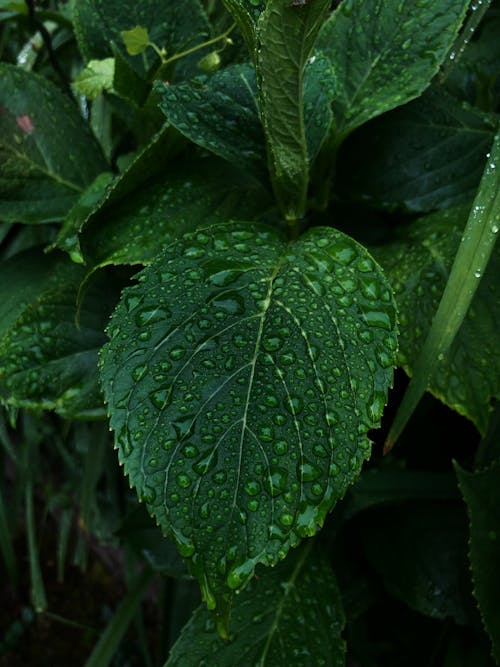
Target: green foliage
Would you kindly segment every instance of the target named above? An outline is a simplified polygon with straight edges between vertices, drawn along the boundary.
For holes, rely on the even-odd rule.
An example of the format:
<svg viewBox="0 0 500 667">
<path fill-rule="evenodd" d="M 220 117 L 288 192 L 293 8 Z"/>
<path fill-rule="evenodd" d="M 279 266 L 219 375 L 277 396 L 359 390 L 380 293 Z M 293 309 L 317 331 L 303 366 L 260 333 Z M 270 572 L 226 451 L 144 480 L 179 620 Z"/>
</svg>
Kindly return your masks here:
<svg viewBox="0 0 500 667">
<path fill-rule="evenodd" d="M 125 565 L 126 592 L 86 664 L 207 667 L 312 665 L 386 667 L 434 665 L 474 667 L 500 664 L 498 538 L 500 358 L 498 352 L 500 255 L 495 243 L 499 227 L 500 95 L 498 2 L 413 0 L 322 0 L 126 1 L 75 0 L 70 4 L 0 3 L 0 449 L 0 555 L 12 584 L 30 578 L 32 607 L 41 615 L 54 608 L 45 563 L 55 561 L 61 579 L 70 559 L 82 568 L 108 545 Z M 155 577 L 160 643 L 151 651 L 140 604 Z M 416 411 L 400 445 L 383 460 L 380 456 L 388 429 L 391 445 L 425 390 L 431 394 Z M 389 424 L 402 398 L 402 371 L 390 393 L 397 365 L 415 378 L 392 431 Z M 9 651 L 19 634 L 8 631 L 0 651 Z M 45 525 L 56 527 L 51 540 L 39 539 Z M 28 540 L 20 539 L 18 516 L 23 516 Z"/>
</svg>

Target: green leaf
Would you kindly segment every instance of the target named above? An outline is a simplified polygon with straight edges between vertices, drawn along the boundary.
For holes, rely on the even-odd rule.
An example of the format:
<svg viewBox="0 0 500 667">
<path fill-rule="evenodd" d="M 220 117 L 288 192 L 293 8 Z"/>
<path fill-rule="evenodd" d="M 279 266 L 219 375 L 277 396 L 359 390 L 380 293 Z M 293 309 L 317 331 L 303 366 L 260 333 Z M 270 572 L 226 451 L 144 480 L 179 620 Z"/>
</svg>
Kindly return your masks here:
<svg viewBox="0 0 500 667">
<path fill-rule="evenodd" d="M 45 255 L 37 248 L 17 255 L 0 265 L 0 398 L 5 405 L 19 407 L 53 409 L 64 417 L 103 417 L 104 406 L 97 382 L 97 352 L 105 340 L 104 327 L 111 309 L 116 301 L 117 293 L 108 277 L 92 285 L 80 312 L 80 328 L 75 325 L 77 291 L 85 271 L 64 256 L 53 254 Z"/>
<path fill-rule="evenodd" d="M 208 77 L 204 75 L 190 82 L 173 85 L 157 84 L 156 89 L 161 96 L 161 108 L 170 123 L 190 140 L 241 167 L 245 167 L 262 174 L 265 167 L 265 152 L 263 132 L 259 116 L 256 94 L 255 71 L 249 64 L 239 64 L 224 69 Z"/>
<path fill-rule="evenodd" d="M 261 224 L 242 222 L 214 225 L 170 244 L 139 277 L 139 284 L 125 291 L 109 326 L 111 341 L 101 352 L 102 382 L 121 459 L 133 485 L 165 532 L 174 538 L 182 555 L 190 558 L 208 605 L 225 615 L 229 589 L 243 588 L 258 563 L 274 564 L 304 537 L 315 534 L 330 509 L 358 475 L 364 459 L 369 455 L 368 430 L 378 425 L 392 377 L 396 345 L 394 304 L 383 274 L 364 249 L 348 237 L 330 228 L 315 228 L 290 245 L 283 233 Z"/>
<path fill-rule="evenodd" d="M 138 73 L 145 75 L 154 66 L 160 66 L 159 58 L 153 49 L 148 49 L 138 56 L 130 56 L 122 46 L 123 42 L 122 32 L 130 32 L 134 26 L 141 26 L 148 34 L 149 40 L 167 51 L 169 55 L 185 50 L 205 41 L 209 36 L 209 25 L 199 0 L 185 0 L 181 3 L 176 0 L 143 0 L 139 3 L 131 0 L 74 0 L 74 22 L 76 35 L 81 52 L 86 60 L 105 58 L 112 55 L 113 41 Z M 200 55 L 196 53 L 179 61 L 176 71 L 180 78 L 188 78 L 197 73 L 197 65 Z"/>
<path fill-rule="evenodd" d="M 382 577 L 389 592 L 415 610 L 430 617 L 442 619 L 451 617 L 459 624 L 467 625 L 470 621 L 473 604 L 467 559 L 467 525 L 462 503 L 420 501 L 412 503 L 408 502 L 398 507 L 388 507 L 365 515 L 358 530 L 369 561 Z"/>
<path fill-rule="evenodd" d="M 178 163 L 149 184 L 137 188 L 133 197 L 120 200 L 116 205 L 107 205 L 100 211 L 95 213 L 83 231 L 80 240 L 82 255 L 90 265 L 102 267 L 108 264 L 149 264 L 163 246 L 174 238 L 199 226 L 225 219 L 229 219 L 243 211 L 250 218 L 264 211 L 270 203 L 265 191 L 255 182 L 219 161 L 210 159 L 193 170 L 192 163 Z"/>
<path fill-rule="evenodd" d="M 484 168 L 484 160 L 493 140 L 497 118 L 459 103 L 438 88 L 432 88 L 417 100 L 378 119 L 354 133 L 344 145 L 339 173 L 338 190 L 355 198 L 367 201 L 372 205 L 390 210 L 402 208 L 412 212 L 423 212 L 451 207 L 473 199 Z"/>
<path fill-rule="evenodd" d="M 92 100 L 96 99 L 103 91 L 112 91 L 115 71 L 115 62 L 114 58 L 106 58 L 102 60 L 93 60 L 89 61 L 86 67 L 79 73 L 74 82 L 74 86 L 78 92 Z"/>
<path fill-rule="evenodd" d="M 298 550 L 272 570 L 260 570 L 258 580 L 253 581 L 235 601 L 232 612 L 233 630 L 229 642 L 214 637 L 214 622 L 205 607 L 199 607 L 183 630 L 173 649 L 165 667 L 187 667 L 202 665 L 224 666 L 243 665 L 255 665 L 273 667 L 313 664 L 309 661 L 313 655 L 315 664 L 331 667 L 344 667 L 345 644 L 341 635 L 345 621 L 340 595 L 332 570 L 327 560 L 318 553 L 312 552 L 309 544 L 304 548 Z"/>
<path fill-rule="evenodd" d="M 212 72 L 218 70 L 221 64 L 221 57 L 218 51 L 212 51 L 206 55 L 198 62 L 198 66 L 202 71 L 207 72 Z"/>
<path fill-rule="evenodd" d="M 279 0 L 269 0 L 264 11 L 258 21 L 258 47 L 256 64 L 261 115 L 266 137 L 269 168 L 277 201 L 286 219 L 293 224 L 303 216 L 306 201 L 309 175 L 303 104 L 303 78 L 306 62 L 313 48 L 318 31 L 330 5 L 329 0 L 319 0 L 299 7 Z"/>
<path fill-rule="evenodd" d="M 151 44 L 147 28 L 137 25 L 135 28 L 128 30 L 121 31 L 120 33 L 126 48 L 128 54 L 133 56 L 140 54 Z"/>
<path fill-rule="evenodd" d="M 464 471 L 457 463 L 455 468 L 461 492 L 467 505 L 470 522 L 470 558 L 474 587 L 474 594 L 479 604 L 479 608 L 484 624 L 493 644 L 493 654 L 497 662 L 500 661 L 500 579 L 498 575 L 498 565 L 500 558 L 500 462 L 497 462 L 485 470 L 473 472 Z"/>
<path fill-rule="evenodd" d="M 325 23 L 319 35 L 316 47 L 330 58 L 338 78 L 338 93 L 333 106 L 337 134 L 339 142 L 355 128 L 372 118 L 418 97 L 429 84 L 456 38 L 470 0 L 444 0 L 437 2 L 406 0 L 343 0 L 340 6 Z"/>
<path fill-rule="evenodd" d="M 266 4 L 266 0 L 223 0 L 223 4 L 233 17 L 238 24 L 246 43 L 252 57 L 255 61 L 257 44 L 256 28 L 257 21 L 262 12 L 265 8 Z"/>
<path fill-rule="evenodd" d="M 106 166 L 102 152 L 74 104 L 50 82 L 38 75 L 7 64 L 0 63 L 0 77 L 2 84 L 0 88 L 0 220 L 7 222 L 43 223 L 61 220 L 84 189 Z"/>
<path fill-rule="evenodd" d="M 399 364 L 411 375 L 415 372 L 419 354 L 441 299 L 462 234 L 467 217 L 467 210 L 459 209 L 428 215 L 399 230 L 393 243 L 371 250 L 384 268 L 393 285 L 399 312 L 400 334 Z M 491 398 L 500 396 L 500 356 L 496 342 L 500 321 L 499 295 L 497 277 L 500 271 L 500 252 L 495 248 L 484 277 L 481 281 L 468 313 L 451 347 L 436 362 L 428 390 L 450 407 L 472 420 L 481 432 L 485 432 L 489 416 Z"/>
<path fill-rule="evenodd" d="M 386 443 L 386 451 L 394 444 L 430 383 L 437 363 L 449 349 L 468 311 L 475 294 L 490 260 L 500 228 L 500 168 L 500 130 L 496 133 L 491 149 L 491 156 L 488 152 L 482 179 L 464 230 L 460 245 L 457 250 L 444 292 L 424 343 L 419 353 L 414 374 L 406 391 L 388 435 Z"/>
</svg>

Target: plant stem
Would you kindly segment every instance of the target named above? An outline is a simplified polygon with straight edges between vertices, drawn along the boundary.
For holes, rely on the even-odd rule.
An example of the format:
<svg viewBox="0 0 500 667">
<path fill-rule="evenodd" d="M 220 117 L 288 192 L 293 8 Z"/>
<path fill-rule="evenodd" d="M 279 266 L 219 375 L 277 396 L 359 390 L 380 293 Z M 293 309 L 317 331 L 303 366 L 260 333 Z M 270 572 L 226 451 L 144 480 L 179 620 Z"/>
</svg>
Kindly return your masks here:
<svg viewBox="0 0 500 667">
<path fill-rule="evenodd" d="M 486 268 L 496 241 L 500 227 L 500 131 L 497 131 L 486 164 L 478 191 L 475 199 L 442 297 L 427 337 L 415 365 L 415 372 L 406 391 L 391 428 L 385 444 L 384 452 L 388 453 L 401 434 L 417 405 L 430 383 L 437 361 L 441 361 L 451 345 L 463 321 Z"/>
</svg>

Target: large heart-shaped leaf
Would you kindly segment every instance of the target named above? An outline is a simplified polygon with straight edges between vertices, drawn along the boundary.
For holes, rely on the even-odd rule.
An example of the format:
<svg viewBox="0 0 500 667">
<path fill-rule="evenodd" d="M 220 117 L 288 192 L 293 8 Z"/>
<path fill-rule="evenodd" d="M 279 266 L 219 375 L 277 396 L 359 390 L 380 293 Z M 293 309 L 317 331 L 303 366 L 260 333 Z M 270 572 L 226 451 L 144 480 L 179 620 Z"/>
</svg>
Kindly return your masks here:
<svg viewBox="0 0 500 667">
<path fill-rule="evenodd" d="M 125 290 L 109 326 L 110 341 L 101 352 L 102 381 L 121 460 L 134 485 L 165 532 L 171 534 L 183 555 L 190 558 L 210 608 L 223 600 L 228 588 L 239 589 L 249 580 L 257 563 L 273 564 L 304 537 L 314 534 L 331 508 L 357 475 L 371 448 L 366 433 L 378 424 L 391 380 L 396 348 L 395 311 L 391 292 L 380 269 L 362 246 L 331 228 L 314 228 L 291 245 L 283 233 L 261 224 L 237 222 L 211 226 L 171 243 L 140 275 L 138 285 Z"/>
<path fill-rule="evenodd" d="M 232 667 L 236 665 L 258 665 L 262 667 L 275 667 L 310 664 L 308 658 L 314 656 L 315 663 L 327 667 L 344 667 L 345 644 L 340 635 L 345 621 L 340 595 L 334 575 L 326 558 L 319 552 L 310 552 L 312 543 L 296 552 L 275 568 L 267 571 L 260 570 L 258 578 L 236 599 L 232 612 L 232 634 L 229 642 L 214 637 L 214 623 L 205 607 L 198 608 L 182 632 L 165 667 L 186 667 L 206 665 L 216 665 L 220 667 Z"/>
<path fill-rule="evenodd" d="M 31 72 L 2 63 L 0 69 L 0 220 L 7 222 L 43 223 L 61 220 L 85 188 L 106 166 L 103 154 L 90 130 L 81 117 L 76 106 L 49 81 Z"/>
</svg>

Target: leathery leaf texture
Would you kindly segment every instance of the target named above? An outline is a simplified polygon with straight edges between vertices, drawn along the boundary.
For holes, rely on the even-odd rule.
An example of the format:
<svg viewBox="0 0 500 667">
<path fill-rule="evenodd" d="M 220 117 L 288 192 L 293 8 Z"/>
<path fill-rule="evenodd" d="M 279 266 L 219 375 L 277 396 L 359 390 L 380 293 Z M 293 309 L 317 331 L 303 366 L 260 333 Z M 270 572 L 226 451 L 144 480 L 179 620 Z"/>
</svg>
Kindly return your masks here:
<svg viewBox="0 0 500 667">
<path fill-rule="evenodd" d="M 189 557 L 209 608 L 224 607 L 229 590 L 243 588 L 258 563 L 274 564 L 303 538 L 315 534 L 330 509 L 358 475 L 371 447 L 366 432 L 379 424 L 395 362 L 396 339 L 395 308 L 390 288 L 377 264 L 360 244 L 332 228 L 314 228 L 291 244 L 283 232 L 259 223 L 232 222 L 210 226 L 172 243 L 139 276 L 139 283 L 125 290 L 109 325 L 110 342 L 103 347 L 100 359 L 102 382 L 121 460 L 132 483 L 165 533 L 170 534 L 184 557 Z"/>
</svg>

